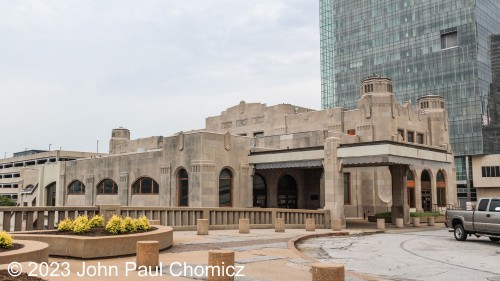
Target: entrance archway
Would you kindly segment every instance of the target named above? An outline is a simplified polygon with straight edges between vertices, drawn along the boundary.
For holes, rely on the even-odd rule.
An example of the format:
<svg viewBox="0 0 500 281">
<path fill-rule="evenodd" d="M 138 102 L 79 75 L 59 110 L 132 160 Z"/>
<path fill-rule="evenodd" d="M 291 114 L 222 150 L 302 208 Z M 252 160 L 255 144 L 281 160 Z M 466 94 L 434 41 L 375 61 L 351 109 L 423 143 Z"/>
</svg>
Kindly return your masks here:
<svg viewBox="0 0 500 281">
<path fill-rule="evenodd" d="M 46 193 L 46 206 L 56 206 L 56 182 L 53 182 L 48 185 L 47 185 L 45 189 Z"/>
<path fill-rule="evenodd" d="M 253 178 L 253 206 L 256 207 L 260 207 L 265 208 L 267 205 L 267 186 L 265 181 L 263 177 L 258 174 L 255 174 Z"/>
<path fill-rule="evenodd" d="M 431 184 L 431 176 L 429 171 L 427 170 L 423 170 L 421 176 L 421 191 L 422 205 L 422 209 L 425 211 L 431 211 L 432 209 L 432 205 Z"/>
<path fill-rule="evenodd" d="M 287 174 L 281 177 L 278 183 L 278 208 L 286 208 L 293 209 L 297 208 L 297 185 L 295 179 L 291 176 Z"/>
</svg>

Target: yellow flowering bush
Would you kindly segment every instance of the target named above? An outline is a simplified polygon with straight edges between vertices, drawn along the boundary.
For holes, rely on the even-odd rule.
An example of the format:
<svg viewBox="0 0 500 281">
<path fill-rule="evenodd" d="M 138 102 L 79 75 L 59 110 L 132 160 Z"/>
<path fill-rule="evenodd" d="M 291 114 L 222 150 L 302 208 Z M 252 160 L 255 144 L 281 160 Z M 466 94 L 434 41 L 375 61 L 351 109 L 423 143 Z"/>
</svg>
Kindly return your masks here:
<svg viewBox="0 0 500 281">
<path fill-rule="evenodd" d="M 59 222 L 58 227 L 57 226 L 58 231 L 72 231 L 73 229 L 73 222 L 71 218 L 65 218 L 65 219 Z"/>
<path fill-rule="evenodd" d="M 90 230 L 91 228 L 90 223 L 89 225 L 89 220 L 87 216 L 80 216 L 74 220 L 73 223 L 73 232 L 77 234 L 81 234 L 86 232 Z"/>
<path fill-rule="evenodd" d="M 120 234 L 122 229 L 121 226 L 122 219 L 119 216 L 113 215 L 108 221 L 105 227 L 105 228 L 109 233 L 116 234 Z"/>
<path fill-rule="evenodd" d="M 13 239 L 11 235 L 5 231 L 1 231 L 0 234 L 0 248 L 8 249 L 12 248 L 13 244 Z"/>
<path fill-rule="evenodd" d="M 136 220 L 135 220 L 130 217 L 127 217 L 123 219 L 121 223 L 121 233 L 132 233 L 137 231 Z"/>
<path fill-rule="evenodd" d="M 151 229 L 151 227 L 149 221 L 145 216 L 142 216 L 136 220 L 136 223 L 137 231 L 147 231 Z"/>
<path fill-rule="evenodd" d="M 89 224 L 91 228 L 95 227 L 99 227 L 104 226 L 104 217 L 101 215 L 95 215 L 89 220 Z"/>
</svg>

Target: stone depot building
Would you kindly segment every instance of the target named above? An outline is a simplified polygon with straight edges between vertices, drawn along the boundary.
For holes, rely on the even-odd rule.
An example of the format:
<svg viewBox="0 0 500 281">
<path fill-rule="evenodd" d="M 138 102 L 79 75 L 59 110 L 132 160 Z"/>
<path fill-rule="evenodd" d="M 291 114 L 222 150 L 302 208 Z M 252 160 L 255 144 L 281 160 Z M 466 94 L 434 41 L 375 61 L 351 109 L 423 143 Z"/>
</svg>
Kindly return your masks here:
<svg viewBox="0 0 500 281">
<path fill-rule="evenodd" d="M 259 103 L 241 103 L 222 112 L 221 115 L 207 118 L 205 129 L 179 133 L 171 137 L 153 136 L 148 138 L 131 140 L 129 130 L 122 128 L 112 130 L 109 154 L 93 156 L 39 166 L 39 176 L 24 184 L 39 184 L 36 194 L 38 205 L 74 206 L 80 205 L 116 204 L 132 206 L 245 207 L 319 209 L 330 209 L 332 219 L 358 218 L 384 211 L 392 211 L 393 216 L 409 219 L 409 211 L 438 210 L 457 204 L 453 155 L 449 143 L 448 118 L 442 97 L 431 95 L 420 98 L 416 107 L 407 103 L 402 105 L 396 102 L 391 79 L 374 76 L 361 81 L 358 105 L 356 109 L 333 108 L 317 111 L 288 104 L 269 106 Z"/>
</svg>

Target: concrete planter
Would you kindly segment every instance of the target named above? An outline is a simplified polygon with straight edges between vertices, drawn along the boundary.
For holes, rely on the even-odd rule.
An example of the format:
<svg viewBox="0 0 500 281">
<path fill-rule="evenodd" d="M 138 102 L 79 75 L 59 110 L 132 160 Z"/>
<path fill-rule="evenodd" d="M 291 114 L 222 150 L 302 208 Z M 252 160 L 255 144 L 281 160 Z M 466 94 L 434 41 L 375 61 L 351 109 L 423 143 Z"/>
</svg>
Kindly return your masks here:
<svg viewBox="0 0 500 281">
<path fill-rule="evenodd" d="M 48 250 L 50 256 L 60 256 L 86 259 L 118 256 L 136 254 L 136 245 L 138 241 L 159 241 L 159 250 L 171 247 L 173 243 L 173 231 L 171 227 L 165 226 L 156 226 L 156 230 L 147 232 L 112 236 L 90 237 L 71 235 L 51 235 L 52 231 L 47 231 L 48 234 L 33 234 L 37 231 L 18 233 L 13 233 L 14 240 L 33 240 L 47 243 L 49 245 Z"/>
<path fill-rule="evenodd" d="M 37 241 L 24 240 L 22 241 L 15 241 L 16 244 L 22 244 L 25 246 L 20 249 L 3 252 L 0 253 L 0 264 L 8 264 L 12 262 L 26 262 L 30 261 L 39 263 L 48 261 L 49 251 L 49 244 Z"/>
<path fill-rule="evenodd" d="M 368 216 L 368 221 L 371 222 L 377 222 L 377 219 L 379 219 L 375 216 Z M 392 219 L 391 217 L 388 217 L 384 218 L 386 223 L 392 223 Z"/>
</svg>

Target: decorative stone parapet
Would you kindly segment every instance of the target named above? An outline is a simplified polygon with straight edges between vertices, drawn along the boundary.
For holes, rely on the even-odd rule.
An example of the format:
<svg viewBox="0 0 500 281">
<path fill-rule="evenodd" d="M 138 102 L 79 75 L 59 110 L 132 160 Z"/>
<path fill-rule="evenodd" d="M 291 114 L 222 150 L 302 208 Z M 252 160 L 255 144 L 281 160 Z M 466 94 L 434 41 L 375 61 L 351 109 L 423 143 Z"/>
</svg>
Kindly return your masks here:
<svg viewBox="0 0 500 281">
<path fill-rule="evenodd" d="M 315 231 L 315 219 L 313 218 L 307 218 L 305 219 L 306 225 L 306 231 Z"/>
<path fill-rule="evenodd" d="M 136 245 L 137 245 L 136 256 L 136 265 L 138 269 L 145 266 L 150 270 L 154 270 L 159 264 L 159 241 L 138 241 Z"/>
<path fill-rule="evenodd" d="M 385 218 L 378 218 L 377 221 L 377 229 L 385 230 Z"/>
<path fill-rule="evenodd" d="M 209 233 L 209 224 L 208 219 L 197 219 L 197 235 L 208 235 Z"/>
<path fill-rule="evenodd" d="M 242 234 L 246 234 L 250 233 L 250 222 L 248 218 L 240 218 L 239 221 L 239 233 Z"/>
<path fill-rule="evenodd" d="M 208 268 L 207 273 L 208 281 L 234 281 L 234 274 L 235 252 L 230 250 L 210 250 L 208 258 Z"/>
<path fill-rule="evenodd" d="M 285 232 L 285 219 L 283 218 L 276 218 L 275 221 L 275 232 Z"/>
<path fill-rule="evenodd" d="M 311 265 L 312 281 L 345 281 L 345 274 L 344 265 L 340 264 L 317 263 Z"/>
</svg>

